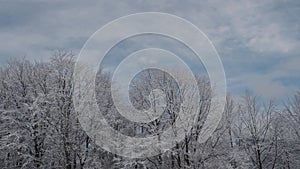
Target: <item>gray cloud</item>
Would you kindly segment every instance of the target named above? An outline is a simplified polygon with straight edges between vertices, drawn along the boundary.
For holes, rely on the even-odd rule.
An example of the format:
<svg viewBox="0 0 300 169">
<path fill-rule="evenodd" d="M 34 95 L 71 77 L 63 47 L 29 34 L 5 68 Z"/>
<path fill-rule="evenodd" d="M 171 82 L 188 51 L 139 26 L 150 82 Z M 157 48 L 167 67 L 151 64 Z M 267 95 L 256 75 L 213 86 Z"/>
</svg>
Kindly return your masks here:
<svg viewBox="0 0 300 169">
<path fill-rule="evenodd" d="M 281 1 L 273 1 L 269 0 L 263 1 L 236 1 L 232 0 L 226 1 L 205 1 L 189 0 L 184 2 L 179 0 L 173 1 L 164 0 L 160 1 L 127 0 L 117 1 L 91 1 L 87 2 L 81 1 L 34 1 L 0 1 L 0 62 L 12 57 L 21 57 L 26 56 L 31 59 L 48 58 L 54 50 L 63 48 L 78 53 L 84 43 L 95 31 L 108 22 L 119 17 L 133 13 L 152 11 L 172 13 L 189 20 L 205 32 L 215 45 L 223 60 L 232 90 L 239 90 L 250 86 L 259 94 L 277 97 L 294 90 L 296 85 L 288 86 L 274 80 L 279 78 L 297 76 L 299 56 L 300 22 L 299 16 L 300 12 L 300 2 L 291 0 Z"/>
</svg>

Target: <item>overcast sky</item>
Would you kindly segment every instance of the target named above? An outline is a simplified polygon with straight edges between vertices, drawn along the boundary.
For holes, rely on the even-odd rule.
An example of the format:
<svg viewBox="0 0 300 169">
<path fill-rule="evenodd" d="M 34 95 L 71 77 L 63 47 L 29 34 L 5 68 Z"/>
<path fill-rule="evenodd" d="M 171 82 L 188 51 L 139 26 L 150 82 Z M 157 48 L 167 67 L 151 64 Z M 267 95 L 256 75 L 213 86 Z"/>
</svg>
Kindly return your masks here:
<svg viewBox="0 0 300 169">
<path fill-rule="evenodd" d="M 201 29 L 214 44 L 223 62 L 227 79 L 229 92 L 237 94 L 247 89 L 266 98 L 278 98 L 287 97 L 299 88 L 300 84 L 300 16 L 300 0 L 278 0 L 272 1 L 268 0 L 238 1 L 229 0 L 207 1 L 191 0 L 187 1 L 177 0 L 158 0 L 146 1 L 140 0 L 88 1 L 69 1 L 53 0 L 49 1 L 37 0 L 1 0 L 0 5 L 0 60 L 2 64 L 11 57 L 26 57 L 30 59 L 45 60 L 57 49 L 71 50 L 77 55 L 88 38 L 96 31 L 108 22 L 125 15 L 140 12 L 164 12 L 173 14 L 188 20 Z"/>
</svg>

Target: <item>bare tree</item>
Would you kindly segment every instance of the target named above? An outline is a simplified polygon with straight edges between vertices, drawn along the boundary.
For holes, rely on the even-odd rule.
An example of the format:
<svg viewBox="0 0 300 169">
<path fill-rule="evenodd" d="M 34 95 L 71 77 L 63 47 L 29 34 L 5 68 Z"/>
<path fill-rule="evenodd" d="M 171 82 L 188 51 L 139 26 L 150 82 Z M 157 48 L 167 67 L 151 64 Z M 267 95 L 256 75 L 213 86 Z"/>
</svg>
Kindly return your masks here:
<svg viewBox="0 0 300 169">
<path fill-rule="evenodd" d="M 272 120 L 272 116 L 275 110 L 275 106 L 274 101 L 270 101 L 266 104 L 258 100 L 256 96 L 251 96 L 247 91 L 243 98 L 243 101 L 238 110 L 240 118 L 238 119 L 240 123 L 239 127 L 238 144 L 243 147 L 246 152 L 249 156 L 254 166 L 260 169 L 265 168 L 266 159 L 268 158 L 268 154 L 272 146 L 272 140 L 270 140 L 270 134 L 271 128 L 270 130 Z"/>
<path fill-rule="evenodd" d="M 48 62 L 30 62 L 25 59 L 19 60 L 13 60 L 0 69 L 0 168 L 59 168 L 64 169 L 103 168 L 155 168 L 159 169 L 172 168 L 288 168 L 299 168 L 300 164 L 299 154 L 300 150 L 299 134 L 300 130 L 300 95 L 299 91 L 282 106 L 276 106 L 274 101 L 265 102 L 247 92 L 240 101 L 228 95 L 222 119 L 212 136 L 205 143 L 199 144 L 198 139 L 207 115 L 214 107 L 210 100 L 214 97 L 214 91 L 208 79 L 204 77 L 196 77 L 197 85 L 190 88 L 191 80 L 175 81 L 167 73 L 147 70 L 131 81 L 129 93 L 132 105 L 139 110 L 145 110 L 152 108 L 155 113 L 163 110 L 162 114 L 157 118 L 149 123 L 141 123 L 133 122 L 120 115 L 117 111 L 111 96 L 111 75 L 100 69 L 97 74 L 95 83 L 97 104 L 108 123 L 116 130 L 131 137 L 161 136 L 165 129 L 170 128 L 177 131 L 175 123 L 179 109 L 189 114 L 193 109 L 192 104 L 181 108 L 181 104 L 184 99 L 194 99 L 184 97 L 187 92 L 199 93 L 198 103 L 199 111 L 190 132 L 187 132 L 183 140 L 175 143 L 174 147 L 170 150 L 162 148 L 157 156 L 140 159 L 129 159 L 107 152 L 95 144 L 93 138 L 90 138 L 82 128 L 77 117 L 79 112 L 75 110 L 73 101 L 74 91 L 73 76 L 74 56 L 71 52 L 57 51 Z M 186 76 L 177 69 L 178 76 Z M 159 90 L 163 92 L 163 97 L 155 92 Z M 85 82 L 89 85 L 93 82 Z"/>
</svg>

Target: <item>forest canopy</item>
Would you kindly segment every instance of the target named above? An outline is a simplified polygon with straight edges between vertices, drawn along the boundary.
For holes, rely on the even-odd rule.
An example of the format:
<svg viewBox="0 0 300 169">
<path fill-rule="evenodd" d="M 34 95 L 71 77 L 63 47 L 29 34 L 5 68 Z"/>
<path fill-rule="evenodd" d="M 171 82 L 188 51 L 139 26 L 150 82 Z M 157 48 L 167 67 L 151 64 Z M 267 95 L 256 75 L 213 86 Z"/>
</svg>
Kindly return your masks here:
<svg viewBox="0 0 300 169">
<path fill-rule="evenodd" d="M 300 91 L 296 93 L 283 103 L 279 103 L 274 100 L 264 100 L 259 96 L 254 96 L 249 91 L 238 97 L 233 97 L 228 93 L 222 119 L 213 135 L 205 143 L 199 144 L 197 140 L 207 114 L 214 106 L 210 101 L 214 94 L 209 82 L 206 77 L 197 77 L 200 93 L 198 117 L 190 132 L 186 134 L 184 140 L 177 142 L 171 150 L 163 150 L 156 156 L 138 159 L 130 159 L 107 152 L 97 145 L 86 133 L 80 125 L 72 100 L 74 92 L 73 77 L 73 70 L 75 62 L 73 53 L 61 51 L 55 53 L 48 62 L 32 62 L 25 59 L 14 60 L 10 61 L 0 69 L 0 168 L 63 168 L 67 169 L 92 168 L 155 168 L 162 169 L 167 168 L 225 168 L 300 168 Z M 108 120 L 113 128 L 132 137 L 143 137 L 155 134 L 159 135 L 164 128 L 171 127 L 176 117 L 175 111 L 178 107 L 180 100 L 174 93 L 176 86 L 169 81 L 162 80 L 160 76 L 152 76 L 167 92 L 167 97 L 170 102 L 167 107 L 168 111 L 162 118 L 143 125 L 127 121 L 118 116 L 113 106 L 113 102 L 109 93 L 111 81 L 108 74 L 99 70 L 97 75 L 96 86 L 98 104 L 102 107 L 101 111 Z M 146 107 L 152 104 L 143 99 L 147 93 L 139 92 L 150 83 L 145 75 L 143 83 L 137 81 L 131 91 L 133 102 Z"/>
</svg>

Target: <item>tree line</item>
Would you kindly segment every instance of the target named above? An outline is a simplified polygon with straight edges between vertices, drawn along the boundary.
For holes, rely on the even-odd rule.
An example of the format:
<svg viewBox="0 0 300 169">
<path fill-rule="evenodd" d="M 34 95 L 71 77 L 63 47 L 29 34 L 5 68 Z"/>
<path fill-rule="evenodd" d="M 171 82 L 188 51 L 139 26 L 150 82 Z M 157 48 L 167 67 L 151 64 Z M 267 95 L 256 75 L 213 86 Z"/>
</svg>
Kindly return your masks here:
<svg viewBox="0 0 300 169">
<path fill-rule="evenodd" d="M 53 54 L 50 60 L 46 62 L 32 62 L 25 59 L 14 60 L 10 61 L 0 69 L 0 168 L 6 169 L 23 168 L 59 168 L 63 169 L 102 168 L 155 168 L 159 169 L 178 168 L 256 168 L 260 169 L 267 168 L 280 168 L 295 169 L 300 167 L 300 92 L 297 92 L 282 104 L 272 100 L 264 100 L 247 92 L 235 100 L 228 94 L 222 119 L 213 135 L 204 143 L 198 143 L 198 138 L 206 117 L 210 110 L 214 108 L 210 101 L 214 96 L 214 92 L 207 78 L 203 77 L 196 77 L 199 88 L 199 110 L 197 118 L 190 132 L 187 133 L 182 141 L 176 143 L 171 150 L 164 150 L 157 156 L 140 159 L 132 159 L 119 156 L 106 151 L 100 147 L 85 133 L 80 124 L 72 100 L 74 92 L 73 77 L 73 70 L 75 62 L 73 53 L 60 51 Z M 159 135 L 168 127 L 172 128 L 177 116 L 176 112 L 180 109 L 180 104 L 183 98 L 184 89 L 179 90 L 177 85 L 166 74 L 153 71 L 144 72 L 138 80 L 133 81 L 129 92 L 133 105 L 139 109 L 146 109 L 153 106 L 157 108 L 162 99 L 157 99 L 155 93 L 151 93 L 150 89 L 158 88 L 165 92 L 166 107 L 162 117 L 147 124 L 133 123 L 125 119 L 118 114 L 110 94 L 110 75 L 99 69 L 96 81 L 96 95 L 98 104 L 108 121 L 114 129 L 133 137 L 146 137 L 150 135 Z M 190 111 L 187 106 L 182 111 Z M 149 98 L 149 94 L 154 96 Z"/>
</svg>

